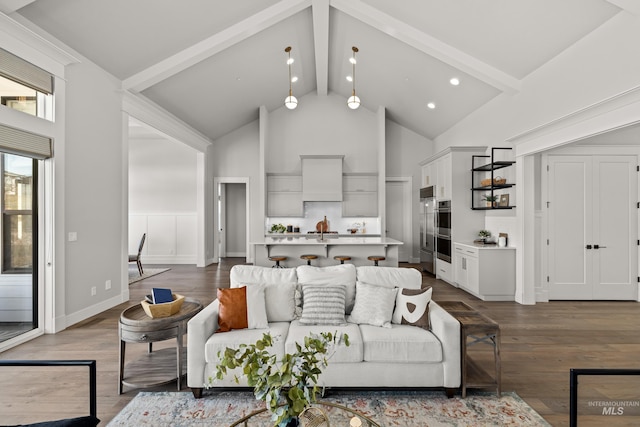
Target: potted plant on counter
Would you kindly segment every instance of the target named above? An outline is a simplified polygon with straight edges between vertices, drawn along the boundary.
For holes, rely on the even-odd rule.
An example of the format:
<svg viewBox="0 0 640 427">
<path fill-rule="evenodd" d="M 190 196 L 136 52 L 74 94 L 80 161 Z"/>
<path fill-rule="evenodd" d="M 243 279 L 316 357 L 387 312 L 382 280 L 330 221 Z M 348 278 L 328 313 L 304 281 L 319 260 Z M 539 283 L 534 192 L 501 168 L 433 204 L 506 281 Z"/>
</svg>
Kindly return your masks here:
<svg viewBox="0 0 640 427">
<path fill-rule="evenodd" d="M 485 230 L 483 229 L 478 232 L 479 239 L 482 244 L 486 243 L 488 238 L 491 237 L 491 233 L 489 230 Z"/>
<path fill-rule="evenodd" d="M 253 388 L 256 399 L 264 401 L 268 410 L 271 412 L 274 425 L 280 427 L 297 426 L 297 418 L 311 403 L 315 402 L 318 391 L 317 381 L 320 374 L 338 345 L 344 344 L 349 347 L 349 339 L 347 334 L 328 333 L 306 335 L 303 344 L 296 343 L 296 352 L 284 354 L 281 360 L 277 360 L 276 355 L 269 351 L 275 341 L 268 332 L 254 344 L 240 344 L 238 348 L 227 348 L 217 354 L 220 360 L 216 370 L 216 379 L 223 379 L 229 371 L 239 368 L 247 379 L 247 384 Z M 235 375 L 235 381 L 239 383 L 239 378 Z M 210 384 L 215 379 L 209 378 Z"/>
</svg>

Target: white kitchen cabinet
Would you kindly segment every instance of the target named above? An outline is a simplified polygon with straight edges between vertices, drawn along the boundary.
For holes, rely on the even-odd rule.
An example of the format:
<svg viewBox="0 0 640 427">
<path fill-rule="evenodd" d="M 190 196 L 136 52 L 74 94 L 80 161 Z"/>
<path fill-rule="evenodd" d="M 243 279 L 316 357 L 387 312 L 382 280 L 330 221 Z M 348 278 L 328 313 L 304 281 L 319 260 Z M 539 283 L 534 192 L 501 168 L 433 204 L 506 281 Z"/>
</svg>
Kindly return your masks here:
<svg viewBox="0 0 640 427">
<path fill-rule="evenodd" d="M 267 176 L 267 217 L 303 217 L 302 187 L 302 175 L 271 174 Z"/>
<path fill-rule="evenodd" d="M 449 283 L 454 284 L 454 274 L 452 267 L 452 263 L 440 259 L 436 259 L 436 277 Z"/>
<path fill-rule="evenodd" d="M 302 201 L 343 201 L 343 156 L 307 155 L 301 155 L 302 167 Z"/>
<path fill-rule="evenodd" d="M 455 272 L 454 277 L 455 281 L 460 288 L 485 301 L 515 301 L 515 248 L 509 247 L 502 248 L 494 246 L 484 246 L 462 243 L 454 243 L 454 258 Z"/>
<path fill-rule="evenodd" d="M 433 164 L 429 163 L 427 164 L 422 165 L 422 187 L 425 188 L 423 187 L 435 186 L 436 177 L 434 175 L 434 170 L 435 168 Z"/>
<path fill-rule="evenodd" d="M 435 162 L 436 174 L 436 190 L 435 194 L 437 200 L 451 200 L 452 196 L 452 155 L 450 153 L 441 157 Z"/>
<path fill-rule="evenodd" d="M 377 174 L 345 174 L 343 177 L 343 191 L 342 217 L 376 217 L 378 214 L 378 193 L 377 188 L 378 182 L 378 178 Z"/>
</svg>

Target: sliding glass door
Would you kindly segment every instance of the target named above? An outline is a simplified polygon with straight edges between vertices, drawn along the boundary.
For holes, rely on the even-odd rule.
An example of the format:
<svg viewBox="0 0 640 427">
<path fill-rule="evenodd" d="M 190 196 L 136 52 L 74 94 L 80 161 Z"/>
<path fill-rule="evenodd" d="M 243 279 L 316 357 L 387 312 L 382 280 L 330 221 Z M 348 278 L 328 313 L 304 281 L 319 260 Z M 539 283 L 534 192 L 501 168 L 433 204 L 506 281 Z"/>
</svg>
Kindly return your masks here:
<svg viewBox="0 0 640 427">
<path fill-rule="evenodd" d="M 37 185 L 37 160 L 16 155 L 0 153 L 0 173 L 2 177 L 1 197 L 0 206 L 2 213 L 0 226 L 2 230 L 0 284 L 0 343 L 36 328 L 38 324 L 37 277 Z"/>
</svg>

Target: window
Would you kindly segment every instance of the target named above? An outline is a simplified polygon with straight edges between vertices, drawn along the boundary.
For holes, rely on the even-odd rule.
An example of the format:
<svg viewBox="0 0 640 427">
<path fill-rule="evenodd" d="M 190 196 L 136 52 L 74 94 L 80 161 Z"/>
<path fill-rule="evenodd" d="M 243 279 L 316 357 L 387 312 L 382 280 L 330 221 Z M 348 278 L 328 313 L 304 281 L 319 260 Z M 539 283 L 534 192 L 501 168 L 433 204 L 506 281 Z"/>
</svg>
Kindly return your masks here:
<svg viewBox="0 0 640 427">
<path fill-rule="evenodd" d="M 2 273 L 33 273 L 33 226 L 35 217 L 33 212 L 35 193 L 34 176 L 37 169 L 34 159 L 8 154 L 3 154 L 0 160 L 0 165 L 3 180 L 2 195 Z"/>
</svg>

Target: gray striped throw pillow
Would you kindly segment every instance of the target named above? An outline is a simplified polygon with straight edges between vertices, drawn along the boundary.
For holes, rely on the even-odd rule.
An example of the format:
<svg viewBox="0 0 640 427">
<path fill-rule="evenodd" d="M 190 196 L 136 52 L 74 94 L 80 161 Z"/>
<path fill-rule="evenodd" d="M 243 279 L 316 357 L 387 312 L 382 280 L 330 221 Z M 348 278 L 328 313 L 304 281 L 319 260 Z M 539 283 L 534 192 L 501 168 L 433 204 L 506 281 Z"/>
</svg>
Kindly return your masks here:
<svg viewBox="0 0 640 427">
<path fill-rule="evenodd" d="M 346 323 L 345 318 L 345 301 L 346 289 L 344 285 L 302 285 L 302 291 L 303 303 L 302 314 L 299 323 L 309 325 L 341 325 Z"/>
</svg>

